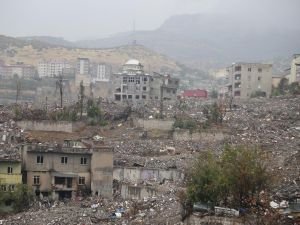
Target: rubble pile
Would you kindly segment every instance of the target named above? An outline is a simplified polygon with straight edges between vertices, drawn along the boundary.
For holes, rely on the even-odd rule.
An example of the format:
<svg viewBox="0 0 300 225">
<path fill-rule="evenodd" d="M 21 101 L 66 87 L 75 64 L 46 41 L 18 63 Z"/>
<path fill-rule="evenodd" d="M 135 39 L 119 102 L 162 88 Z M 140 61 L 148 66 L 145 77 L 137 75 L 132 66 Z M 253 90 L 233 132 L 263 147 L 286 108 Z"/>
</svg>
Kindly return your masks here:
<svg viewBox="0 0 300 225">
<path fill-rule="evenodd" d="M 256 145 L 262 148 L 263 151 L 268 154 L 270 167 L 271 167 L 274 174 L 280 181 L 279 187 L 277 190 L 277 196 L 285 196 L 286 199 L 296 195 L 300 191 L 298 187 L 300 170 L 299 165 L 300 159 L 299 155 L 300 145 L 300 97 L 294 97 L 286 98 L 282 97 L 277 97 L 270 99 L 252 99 L 246 103 L 242 103 L 239 109 L 227 113 L 225 119 L 230 131 L 230 138 L 229 142 L 240 145 L 243 144 Z"/>
<path fill-rule="evenodd" d="M 17 147 L 18 144 L 23 141 L 23 137 L 24 135 L 23 130 L 20 129 L 12 119 L 8 119 L 8 120 L 2 123 L 0 123 L 0 158 L 11 159 L 19 160 L 21 155 Z"/>
<path fill-rule="evenodd" d="M 30 209 L 25 212 L 19 213 L 2 220 L 3 223 L 7 225 L 38 225 L 42 224 L 49 225 L 86 224 L 84 225 L 97 224 L 163 224 L 167 221 L 170 221 L 170 224 L 180 224 L 180 205 L 173 193 L 169 191 L 161 195 L 155 197 L 147 198 L 140 200 L 130 200 L 114 199 L 114 201 L 94 197 L 85 199 L 66 202 L 55 202 L 52 204 L 46 201 L 40 201 L 35 203 Z"/>
</svg>

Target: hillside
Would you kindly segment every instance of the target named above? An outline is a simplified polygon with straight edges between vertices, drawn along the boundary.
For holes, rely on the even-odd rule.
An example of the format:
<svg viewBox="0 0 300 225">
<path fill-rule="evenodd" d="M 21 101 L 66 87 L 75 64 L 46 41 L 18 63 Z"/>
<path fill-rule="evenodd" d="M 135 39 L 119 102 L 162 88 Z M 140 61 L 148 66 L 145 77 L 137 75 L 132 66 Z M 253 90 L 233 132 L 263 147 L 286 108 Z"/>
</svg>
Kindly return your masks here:
<svg viewBox="0 0 300 225">
<path fill-rule="evenodd" d="M 258 20 L 254 21 L 249 18 L 238 18 L 234 15 L 209 15 L 196 14 L 192 15 L 180 15 L 171 17 L 158 29 L 150 31 L 137 31 L 134 36 L 138 43 L 143 45 L 155 51 L 165 54 L 194 67 L 204 69 L 221 66 L 225 66 L 235 61 L 272 61 L 273 58 L 288 57 L 295 53 L 300 52 L 300 28 L 295 29 L 288 26 L 270 26 L 267 22 Z M 76 42 L 77 45 L 83 47 L 109 47 L 122 45 L 132 42 L 133 36 L 132 32 L 117 34 L 109 38 L 94 40 L 87 40 Z"/>
<path fill-rule="evenodd" d="M 39 40 L 22 40 L 4 36 L 0 36 L 0 59 L 9 64 L 12 64 L 18 62 L 22 62 L 36 66 L 40 60 L 63 59 L 70 61 L 71 63 L 75 63 L 78 57 L 87 57 L 93 62 L 104 62 L 112 65 L 116 72 L 124 62 L 131 58 L 137 58 L 143 63 L 146 71 L 160 71 L 179 72 L 181 69 L 174 60 L 150 50 L 140 45 L 116 47 L 117 48 L 95 49 L 74 48 L 60 47 L 42 42 Z"/>
</svg>

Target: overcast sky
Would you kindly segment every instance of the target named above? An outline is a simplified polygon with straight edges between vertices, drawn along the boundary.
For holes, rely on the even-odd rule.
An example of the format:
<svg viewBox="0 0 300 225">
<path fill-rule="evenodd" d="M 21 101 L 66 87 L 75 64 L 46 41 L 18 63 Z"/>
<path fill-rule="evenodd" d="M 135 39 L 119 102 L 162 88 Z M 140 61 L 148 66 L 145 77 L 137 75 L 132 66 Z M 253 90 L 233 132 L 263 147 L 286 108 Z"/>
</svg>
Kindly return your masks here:
<svg viewBox="0 0 300 225">
<path fill-rule="evenodd" d="M 261 20 L 280 27 L 281 26 L 299 27 L 299 20 L 300 0 L 0 0 L 0 34 L 12 36 L 22 36 L 45 35 L 63 37 L 68 40 L 88 39 L 106 37 L 112 34 L 120 32 L 128 31 L 133 29 L 133 21 L 135 21 L 136 30 L 150 30 L 158 28 L 166 19 L 173 15 L 191 13 L 208 13 L 210 14 L 223 13 L 240 16 L 253 17 L 257 21 Z"/>
</svg>

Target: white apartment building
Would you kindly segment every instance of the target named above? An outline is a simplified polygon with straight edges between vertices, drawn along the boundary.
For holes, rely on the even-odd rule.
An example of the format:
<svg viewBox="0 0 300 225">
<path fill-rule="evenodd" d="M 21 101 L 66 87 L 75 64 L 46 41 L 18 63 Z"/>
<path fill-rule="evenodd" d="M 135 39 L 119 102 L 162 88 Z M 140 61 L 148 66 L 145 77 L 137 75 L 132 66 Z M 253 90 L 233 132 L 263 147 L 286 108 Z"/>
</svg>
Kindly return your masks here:
<svg viewBox="0 0 300 225">
<path fill-rule="evenodd" d="M 38 63 L 38 71 L 39 77 L 55 77 L 62 73 L 62 70 L 65 68 L 72 68 L 71 64 L 68 62 L 63 60 L 61 61 L 54 60 L 52 61 L 42 61 Z"/>
<path fill-rule="evenodd" d="M 108 82 L 110 79 L 110 75 L 111 77 L 112 70 L 111 66 L 103 63 L 99 64 L 97 64 L 96 67 L 96 74 L 92 77 L 94 77 L 93 81 L 95 82 L 99 81 Z"/>
<path fill-rule="evenodd" d="M 77 69 L 76 73 L 82 75 L 88 75 L 90 71 L 89 66 L 90 68 L 90 63 L 88 58 L 78 58 L 77 61 Z"/>
</svg>

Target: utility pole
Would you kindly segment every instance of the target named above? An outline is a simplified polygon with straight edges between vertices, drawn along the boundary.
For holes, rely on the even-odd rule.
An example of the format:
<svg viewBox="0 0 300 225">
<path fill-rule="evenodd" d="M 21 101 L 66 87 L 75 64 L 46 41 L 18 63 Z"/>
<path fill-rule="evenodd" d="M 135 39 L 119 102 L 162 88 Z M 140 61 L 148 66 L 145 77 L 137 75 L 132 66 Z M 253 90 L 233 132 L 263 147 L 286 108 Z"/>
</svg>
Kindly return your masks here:
<svg viewBox="0 0 300 225">
<path fill-rule="evenodd" d="M 58 76 L 58 80 L 56 82 L 56 89 L 59 88 L 60 96 L 60 107 L 63 108 L 63 78 L 61 74 Z"/>
</svg>

